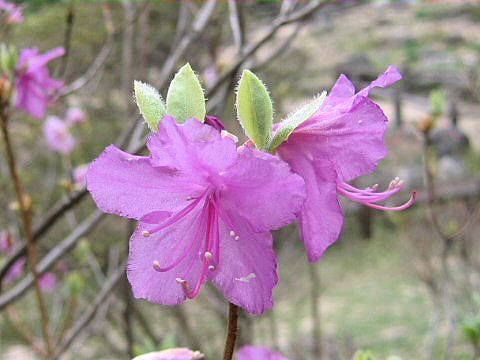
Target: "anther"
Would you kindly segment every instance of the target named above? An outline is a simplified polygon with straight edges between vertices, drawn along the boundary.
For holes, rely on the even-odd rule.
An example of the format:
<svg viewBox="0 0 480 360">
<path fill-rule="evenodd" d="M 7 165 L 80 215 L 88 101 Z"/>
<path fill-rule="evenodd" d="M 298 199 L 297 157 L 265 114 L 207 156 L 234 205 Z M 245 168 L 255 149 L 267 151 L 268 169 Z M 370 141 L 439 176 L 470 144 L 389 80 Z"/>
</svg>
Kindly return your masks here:
<svg viewBox="0 0 480 360">
<path fill-rule="evenodd" d="M 237 236 L 236 235 L 236 234 L 232 229 L 230 232 L 230 236 L 233 237 Z"/>
<path fill-rule="evenodd" d="M 204 255 L 206 259 L 211 260 L 213 259 L 213 254 L 210 252 L 208 251 L 204 253 Z"/>
<path fill-rule="evenodd" d="M 188 196 L 186 199 L 188 201 L 190 201 L 194 198 L 192 196 Z"/>
<path fill-rule="evenodd" d="M 239 241 L 240 238 L 237 234 L 237 237 L 236 235 L 234 239 L 237 241 Z"/>
<path fill-rule="evenodd" d="M 214 271 L 215 270 L 215 266 L 213 265 L 211 265 L 207 268 L 211 271 Z"/>
<path fill-rule="evenodd" d="M 146 230 L 144 230 L 143 232 L 142 230 L 142 235 L 147 238 L 148 237 L 152 234 L 148 231 Z"/>
<path fill-rule="evenodd" d="M 153 262 L 153 266 L 154 270 L 155 270 L 159 271 L 161 268 L 160 262 L 156 260 L 154 261 Z"/>
<path fill-rule="evenodd" d="M 186 283 L 186 280 L 185 280 L 181 278 L 177 278 L 175 279 L 177 283 L 182 284 Z"/>
</svg>

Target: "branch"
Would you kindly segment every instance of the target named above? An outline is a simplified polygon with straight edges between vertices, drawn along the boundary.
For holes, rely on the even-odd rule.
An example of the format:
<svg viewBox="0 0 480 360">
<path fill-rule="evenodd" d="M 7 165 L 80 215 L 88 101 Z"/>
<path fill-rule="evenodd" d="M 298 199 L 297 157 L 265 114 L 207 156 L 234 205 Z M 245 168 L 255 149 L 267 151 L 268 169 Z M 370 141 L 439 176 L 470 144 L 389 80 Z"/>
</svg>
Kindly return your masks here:
<svg viewBox="0 0 480 360">
<path fill-rule="evenodd" d="M 68 333 L 65 338 L 58 347 L 55 353 L 50 360 L 57 360 L 69 347 L 73 342 L 77 336 L 79 334 L 86 328 L 95 315 L 100 306 L 104 303 L 107 298 L 113 294 L 113 291 L 123 278 L 125 273 L 126 262 L 123 262 L 116 272 L 107 279 L 103 287 L 90 307 L 84 313 Z"/>
</svg>

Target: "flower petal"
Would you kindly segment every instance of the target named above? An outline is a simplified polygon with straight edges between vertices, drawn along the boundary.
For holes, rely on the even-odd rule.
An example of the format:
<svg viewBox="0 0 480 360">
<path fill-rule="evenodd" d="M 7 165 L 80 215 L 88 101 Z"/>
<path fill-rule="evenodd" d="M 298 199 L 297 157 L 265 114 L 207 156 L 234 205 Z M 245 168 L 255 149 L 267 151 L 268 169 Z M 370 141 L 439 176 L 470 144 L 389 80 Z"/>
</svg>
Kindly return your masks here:
<svg viewBox="0 0 480 360">
<path fill-rule="evenodd" d="M 379 161 L 385 157 L 387 153 L 384 137 L 387 126 L 387 119 L 380 107 L 368 98 L 363 97 L 360 102 L 348 112 L 322 111 L 315 115 L 308 127 L 304 127 L 290 136 L 289 142 L 301 143 L 320 159 L 324 159 L 333 163 L 340 179 L 347 182 L 359 176 L 374 172 Z"/>
<path fill-rule="evenodd" d="M 227 208 L 234 210 L 239 215 L 248 221 L 254 231 L 261 232 L 279 228 L 293 222 L 304 201 L 306 193 L 303 179 L 292 172 L 287 164 L 277 157 L 248 147 L 239 148 L 239 157 L 237 163 L 226 171 L 222 176 L 226 188 L 221 193 L 221 202 Z"/>
<path fill-rule="evenodd" d="M 337 197 L 336 186 L 336 173 L 332 164 L 327 161 L 320 159 L 307 158 L 307 153 L 293 145 L 279 147 L 279 153 L 283 159 L 289 163 L 294 171 L 300 175 L 305 179 L 307 191 L 307 198 L 303 206 L 299 217 L 302 239 L 305 244 L 309 261 L 317 261 L 328 247 L 337 240 L 341 232 L 343 224 L 343 213 Z"/>
<path fill-rule="evenodd" d="M 220 259 L 216 269 L 211 277 L 212 282 L 221 290 L 229 301 L 243 308 L 251 314 L 261 314 L 273 307 L 273 289 L 278 282 L 276 254 L 273 249 L 273 242 L 271 233 L 267 232 L 259 233 L 253 231 L 247 222 L 236 215 L 234 211 L 222 210 L 231 223 L 227 225 L 224 220 L 219 220 L 220 242 Z"/>
<path fill-rule="evenodd" d="M 188 197 L 197 193 L 201 189 L 179 173 L 167 168 L 152 167 L 149 158 L 127 154 L 111 144 L 90 166 L 86 178 L 87 186 L 99 208 L 105 212 L 131 218 L 139 219 L 144 215 L 155 210 L 174 212 L 188 204 Z"/>
<path fill-rule="evenodd" d="M 194 287 L 202 273 L 202 263 L 199 253 L 206 227 L 206 221 L 203 210 L 203 206 L 199 205 L 187 215 L 173 224 L 147 237 L 143 235 L 143 231 L 152 231 L 157 225 L 152 224 L 154 214 L 148 214 L 148 224 L 141 220 L 130 240 L 129 260 L 127 268 L 127 275 L 135 297 L 139 299 L 145 299 L 151 302 L 167 305 L 175 305 L 187 300 L 181 285 L 175 279 L 180 278 L 186 280 L 190 287 Z M 186 252 L 187 254 L 179 264 L 168 271 L 160 272 L 154 269 L 153 264 L 157 260 L 161 267 L 167 267 L 183 256 Z M 157 212 L 157 224 L 165 220 L 165 213 Z"/>
<path fill-rule="evenodd" d="M 236 360 L 289 360 L 284 357 L 279 353 L 265 347 L 258 346 L 246 345 L 239 349 L 236 356 Z"/>
<path fill-rule="evenodd" d="M 148 140 L 147 145 L 152 154 L 152 164 L 155 166 L 165 166 L 175 168 L 193 177 L 208 176 L 209 172 L 217 173 L 226 169 L 236 161 L 237 155 L 235 142 L 231 139 L 227 138 L 222 138 L 219 132 L 214 128 L 203 124 L 197 120 L 193 119 L 189 119 L 183 124 L 177 124 L 172 116 L 165 116 L 159 126 L 158 132 L 152 135 Z"/>
</svg>

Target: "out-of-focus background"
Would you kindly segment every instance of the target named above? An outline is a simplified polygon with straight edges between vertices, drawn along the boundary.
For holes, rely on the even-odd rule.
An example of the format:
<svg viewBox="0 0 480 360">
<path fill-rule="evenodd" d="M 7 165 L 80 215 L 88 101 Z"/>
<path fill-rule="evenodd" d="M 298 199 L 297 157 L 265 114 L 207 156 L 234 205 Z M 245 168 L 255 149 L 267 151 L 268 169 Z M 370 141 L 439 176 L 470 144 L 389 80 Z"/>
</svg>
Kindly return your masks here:
<svg viewBox="0 0 480 360">
<path fill-rule="evenodd" d="M 1 39 L 22 48 L 36 46 L 42 51 L 65 45 L 69 55 L 50 64 L 51 73 L 63 78 L 72 92 L 61 97 L 48 111 L 62 118 L 69 107 L 81 108 L 88 120 L 71 128 L 77 144 L 68 157 L 51 151 L 42 133 L 43 123 L 16 112 L 11 126 L 22 178 L 35 206 L 34 224 L 41 224 L 53 207 L 79 200 L 73 208 L 59 216 L 38 241 L 39 258 L 53 257 L 61 244 L 66 250 L 48 264 L 57 281 L 53 290 L 45 294 L 53 334 L 64 349 L 64 359 L 130 359 L 131 355 L 179 345 L 201 350 L 211 359 L 221 358 L 227 305 L 215 289 L 207 286 L 196 300 L 171 308 L 132 299 L 128 284 L 122 279 L 115 288 L 106 286 L 124 259 L 133 225 L 109 215 L 99 225 L 93 201 L 72 184 L 72 170 L 93 160 L 107 146 L 126 134 L 131 151 L 145 140 L 143 126 L 128 132 L 139 121 L 132 95 L 134 78 L 159 86 L 163 95 L 174 70 L 188 61 L 197 72 L 208 94 L 210 113 L 222 118 L 229 131 L 246 140 L 234 114 L 234 87 L 242 68 L 251 68 L 267 84 L 273 98 L 277 121 L 322 91 L 329 90 L 341 72 L 349 76 L 361 89 L 392 64 L 401 70 L 405 78 L 392 88 L 374 91 L 373 96 L 390 118 L 387 140 L 389 153 L 375 174 L 356 182 L 357 187 L 378 183 L 382 189 L 397 175 L 407 184 L 404 192 L 388 204 L 405 201 L 413 189 L 420 193 L 416 207 L 401 213 L 385 213 L 344 202 L 346 222 L 342 236 L 316 265 L 308 264 L 296 224 L 275 233 L 279 259 L 280 282 L 275 291 L 275 309 L 260 317 L 241 316 L 240 343 L 266 345 L 293 359 L 350 359 L 360 349 L 381 360 L 393 355 L 406 359 L 473 359 L 480 354 L 480 209 L 480 6 L 472 2 L 382 2 L 326 3 L 300 19 L 288 18 L 310 5 L 303 2 L 219 2 L 212 5 L 202 2 L 132 2 L 116 3 L 22 2 L 24 22 L 6 29 Z M 35 347 L 41 340 L 40 322 L 33 292 L 29 291 L 0 311 L 0 359 L 42 359 Z M 18 246 L 22 245 L 4 153 L 0 157 L 0 230 L 8 230 Z M 22 286 L 21 278 L 1 286 L 0 303 Z M 0 267 L 5 267 L 9 256 L 1 255 Z M 91 321 L 81 322 L 91 314 Z"/>
</svg>

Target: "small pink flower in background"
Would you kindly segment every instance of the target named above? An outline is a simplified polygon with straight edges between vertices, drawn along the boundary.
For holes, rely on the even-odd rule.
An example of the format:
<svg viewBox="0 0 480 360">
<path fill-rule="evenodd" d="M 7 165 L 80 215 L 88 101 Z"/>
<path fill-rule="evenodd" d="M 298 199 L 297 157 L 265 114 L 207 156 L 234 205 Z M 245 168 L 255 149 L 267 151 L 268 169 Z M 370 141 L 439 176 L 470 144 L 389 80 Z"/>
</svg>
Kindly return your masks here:
<svg viewBox="0 0 480 360">
<path fill-rule="evenodd" d="M 162 351 L 149 353 L 138 356 L 131 360 L 199 360 L 204 359 L 204 355 L 198 351 L 193 351 L 187 348 L 173 348 Z"/>
<path fill-rule="evenodd" d="M 71 126 L 71 125 L 84 123 L 86 120 L 86 116 L 84 112 L 81 109 L 77 108 L 69 108 L 66 113 L 65 120 L 67 124 Z"/>
<path fill-rule="evenodd" d="M 347 183 L 360 176 L 374 172 L 379 161 L 386 156 L 387 150 L 383 139 L 387 128 L 387 119 L 380 107 L 368 97 L 371 89 L 375 87 L 386 87 L 401 79 L 401 75 L 395 67 L 389 67 L 385 73 L 381 75 L 366 88 L 357 93 L 353 84 L 345 75 L 341 75 L 316 114 L 296 128 L 289 138 L 276 149 L 283 160 L 290 164 L 292 170 L 304 178 L 307 188 L 307 197 L 299 216 L 302 238 L 307 250 L 308 260 L 317 261 L 326 249 L 339 238 L 343 224 L 343 212 L 338 199 L 338 194 L 372 208 L 388 211 L 399 211 L 407 208 L 415 202 L 416 193 L 402 206 L 390 208 L 376 204 L 391 197 L 402 189 L 404 183 L 396 177 L 385 192 L 377 192 L 377 185 L 364 189 L 358 189 Z"/>
<path fill-rule="evenodd" d="M 76 167 L 73 172 L 73 176 L 75 184 L 81 187 L 87 186 L 86 185 L 86 175 L 88 170 L 89 164 L 83 164 Z"/>
<path fill-rule="evenodd" d="M 14 247 L 14 239 L 10 232 L 6 230 L 4 230 L 0 232 L 0 252 L 6 255 L 10 254 Z"/>
<path fill-rule="evenodd" d="M 19 61 L 16 68 L 16 74 L 17 78 L 16 85 L 17 92 L 16 107 L 25 111 L 35 118 L 40 119 L 44 116 L 47 108 L 54 98 L 54 93 L 63 87 L 63 82 L 50 77 L 47 63 L 52 60 L 65 54 L 64 48 L 56 48 L 40 56 L 38 48 L 27 48 L 21 50 Z"/>
<path fill-rule="evenodd" d="M 69 127 L 64 121 L 59 118 L 55 116 L 49 116 L 46 121 L 43 128 L 44 135 L 49 145 L 53 150 L 65 155 L 70 154 L 73 149 L 75 145 L 75 141 L 74 137 L 70 133 Z"/>
<path fill-rule="evenodd" d="M 214 128 L 191 118 L 179 126 L 171 116 L 166 116 L 161 122 L 157 133 L 151 135 L 147 143 L 151 156 L 147 157 L 128 154 L 113 146 L 109 146 L 100 157 L 90 165 L 87 175 L 87 186 L 99 208 L 105 212 L 139 220 L 137 228 L 130 240 L 129 260 L 127 272 L 135 297 L 167 305 L 175 305 L 197 296 L 206 281 L 211 281 L 223 292 L 228 300 L 254 314 L 259 314 L 273 307 L 272 292 L 278 281 L 276 259 L 270 230 L 289 224 L 296 216 L 304 200 L 305 192 L 303 179 L 291 172 L 288 165 L 275 156 L 246 147 L 237 148 L 234 140 L 223 136 Z"/>
<path fill-rule="evenodd" d="M 0 0 L 0 16 L 2 16 L 2 12 L 5 12 L 8 17 L 7 20 L 8 23 L 17 24 L 23 22 L 23 16 L 20 7 L 13 4 L 4 0 Z"/>
<path fill-rule="evenodd" d="M 50 292 L 56 288 L 57 284 L 57 279 L 55 275 L 51 272 L 47 272 L 39 277 L 39 285 L 41 290 L 45 292 Z"/>
<path fill-rule="evenodd" d="M 26 259 L 25 258 L 21 258 L 15 262 L 5 276 L 5 283 L 11 283 L 15 281 L 22 275 L 26 261 Z"/>
<path fill-rule="evenodd" d="M 275 352 L 265 347 L 247 345 L 238 350 L 236 357 L 236 360 L 289 360 L 277 352 Z"/>
</svg>

